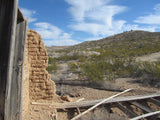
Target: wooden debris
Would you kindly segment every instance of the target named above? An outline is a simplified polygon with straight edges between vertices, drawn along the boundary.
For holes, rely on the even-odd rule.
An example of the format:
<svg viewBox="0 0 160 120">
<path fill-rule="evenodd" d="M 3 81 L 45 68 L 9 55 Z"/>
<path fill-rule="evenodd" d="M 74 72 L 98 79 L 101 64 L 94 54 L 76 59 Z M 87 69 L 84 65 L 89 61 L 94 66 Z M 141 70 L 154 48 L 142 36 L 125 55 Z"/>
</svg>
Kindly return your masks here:
<svg viewBox="0 0 160 120">
<path fill-rule="evenodd" d="M 144 106 L 141 104 L 137 102 L 131 102 L 131 104 L 132 104 L 147 112 L 153 112 L 149 107 L 145 106 Z"/>
<path fill-rule="evenodd" d="M 71 119 L 71 120 L 75 120 L 81 117 L 86 114 L 100 105 L 109 100 L 114 98 L 115 97 L 116 97 L 127 92 L 132 90 L 133 89 L 128 89 L 122 92 L 112 96 L 103 100 L 92 107 L 80 114 Z"/>
<path fill-rule="evenodd" d="M 79 99 L 75 102 L 79 102 L 85 99 L 83 98 Z M 81 113 L 79 107 L 77 107 L 77 110 L 79 114 Z"/>
<path fill-rule="evenodd" d="M 118 103 L 118 108 L 122 110 L 125 114 L 132 118 L 132 117 L 136 117 L 137 115 L 133 112 L 127 108 L 123 107 L 125 106 L 120 103 Z"/>
<path fill-rule="evenodd" d="M 144 95 L 133 96 L 119 97 L 111 99 L 103 103 L 104 104 L 115 103 L 120 102 L 124 102 L 129 101 L 127 102 L 132 101 L 136 101 L 140 100 L 153 98 L 160 97 L 160 93 L 156 93 L 152 94 Z M 58 109 L 62 109 L 66 108 L 67 110 L 67 108 L 71 109 L 69 108 L 74 108 L 79 107 L 79 108 L 92 106 L 102 101 L 103 100 L 105 99 L 98 99 L 100 100 L 96 100 L 84 101 L 80 102 L 75 105 L 75 102 L 65 103 L 57 104 L 56 107 Z"/>
<path fill-rule="evenodd" d="M 150 98 L 149 101 L 159 106 L 160 106 L 160 101 L 156 99 L 152 98 Z"/>
<path fill-rule="evenodd" d="M 160 114 L 160 111 L 155 111 L 157 112 L 153 112 L 145 114 L 144 114 L 140 116 L 135 117 L 129 120 L 137 120 L 151 116 L 157 115 Z"/>
</svg>

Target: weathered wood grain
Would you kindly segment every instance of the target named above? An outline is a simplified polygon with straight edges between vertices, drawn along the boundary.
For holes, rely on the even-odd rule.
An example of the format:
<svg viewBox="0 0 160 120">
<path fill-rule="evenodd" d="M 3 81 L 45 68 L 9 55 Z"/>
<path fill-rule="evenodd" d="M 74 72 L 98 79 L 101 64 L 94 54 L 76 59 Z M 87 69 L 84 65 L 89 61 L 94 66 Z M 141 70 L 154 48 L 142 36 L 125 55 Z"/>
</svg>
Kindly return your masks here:
<svg viewBox="0 0 160 120">
<path fill-rule="evenodd" d="M 131 96 L 121 97 L 114 98 L 110 100 L 103 103 L 104 104 L 112 103 L 121 102 L 130 101 L 141 100 L 150 98 L 159 97 L 160 97 L 160 93 L 156 93 L 147 95 Z M 79 107 L 79 108 L 92 106 L 103 100 L 104 99 L 102 99 L 98 100 L 84 101 L 76 103 L 72 102 L 73 103 L 67 103 L 57 104 L 55 107 L 58 109 L 70 108 L 74 108 Z"/>
<path fill-rule="evenodd" d="M 5 117 L 5 113 L 8 114 L 7 112 L 9 104 L 7 104 L 7 101 L 9 101 L 9 97 L 8 97 L 10 94 L 8 87 L 11 79 L 10 72 L 10 67 L 12 59 L 10 55 L 11 55 L 10 51 L 12 50 L 12 43 L 15 39 L 15 34 L 17 14 L 17 0 L 0 0 L 0 120 L 4 120 L 6 116 Z"/>
</svg>

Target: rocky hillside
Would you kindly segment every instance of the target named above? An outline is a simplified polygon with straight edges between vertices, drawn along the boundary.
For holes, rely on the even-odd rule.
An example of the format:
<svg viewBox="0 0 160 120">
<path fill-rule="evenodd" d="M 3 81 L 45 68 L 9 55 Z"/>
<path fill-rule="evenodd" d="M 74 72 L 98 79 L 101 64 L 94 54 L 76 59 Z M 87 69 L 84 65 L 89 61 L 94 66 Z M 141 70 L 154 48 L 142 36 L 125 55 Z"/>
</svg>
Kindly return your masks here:
<svg viewBox="0 0 160 120">
<path fill-rule="evenodd" d="M 80 44 L 73 46 L 67 48 L 70 50 L 77 49 L 81 49 L 98 47 L 102 46 L 111 42 L 115 42 L 117 41 L 121 42 L 126 41 L 139 41 L 145 39 L 151 39 L 156 40 L 160 39 L 160 32 L 155 32 L 139 31 L 129 31 L 125 32 L 115 35 L 105 38 L 99 40 L 91 41 L 84 42 Z"/>
<path fill-rule="evenodd" d="M 47 69 L 52 75 L 52 80 L 57 81 L 71 81 L 69 82 L 77 81 L 76 83 L 92 85 L 93 86 L 104 86 L 104 81 L 114 82 L 116 78 L 126 77 L 130 77 L 139 78 L 139 82 L 144 83 L 147 85 L 156 85 L 156 88 L 160 86 L 159 82 L 160 78 L 159 71 L 160 73 L 160 55 L 156 52 L 160 52 L 160 32 L 156 32 L 134 31 L 129 31 L 99 40 L 86 42 L 74 46 L 60 47 L 46 47 L 49 55 L 49 66 Z M 141 61 L 140 56 L 147 56 L 154 53 L 157 53 L 156 56 L 154 61 L 146 60 Z"/>
</svg>

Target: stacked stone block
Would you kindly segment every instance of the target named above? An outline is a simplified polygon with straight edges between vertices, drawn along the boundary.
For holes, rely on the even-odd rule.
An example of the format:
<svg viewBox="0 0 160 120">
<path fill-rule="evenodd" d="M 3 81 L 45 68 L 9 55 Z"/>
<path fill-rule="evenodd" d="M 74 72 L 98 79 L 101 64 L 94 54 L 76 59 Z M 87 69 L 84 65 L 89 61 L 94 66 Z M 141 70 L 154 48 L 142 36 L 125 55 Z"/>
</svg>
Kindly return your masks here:
<svg viewBox="0 0 160 120">
<path fill-rule="evenodd" d="M 30 100 L 35 100 L 33 101 L 40 100 L 52 100 L 54 99 L 55 91 L 55 85 L 53 81 L 52 81 L 50 76 L 46 70 L 46 68 L 48 65 L 48 56 L 46 51 L 45 46 L 40 35 L 36 32 L 32 30 L 28 30 L 27 35 L 26 47 L 26 51 L 27 57 L 26 58 L 28 62 L 29 74 L 29 94 Z"/>
</svg>

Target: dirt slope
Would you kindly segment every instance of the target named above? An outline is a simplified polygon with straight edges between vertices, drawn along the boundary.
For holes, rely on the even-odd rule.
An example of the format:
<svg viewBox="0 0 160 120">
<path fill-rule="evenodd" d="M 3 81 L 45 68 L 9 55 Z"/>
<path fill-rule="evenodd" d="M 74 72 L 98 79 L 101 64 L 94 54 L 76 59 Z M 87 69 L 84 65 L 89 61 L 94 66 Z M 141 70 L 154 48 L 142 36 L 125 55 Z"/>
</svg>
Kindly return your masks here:
<svg viewBox="0 0 160 120">
<path fill-rule="evenodd" d="M 157 53 L 153 53 L 148 55 L 141 56 L 136 58 L 137 61 L 151 61 L 149 62 L 159 61 L 160 59 L 160 52 L 155 52 Z"/>
</svg>

